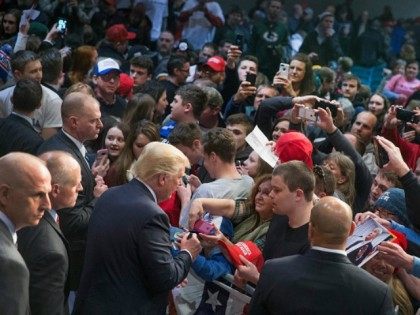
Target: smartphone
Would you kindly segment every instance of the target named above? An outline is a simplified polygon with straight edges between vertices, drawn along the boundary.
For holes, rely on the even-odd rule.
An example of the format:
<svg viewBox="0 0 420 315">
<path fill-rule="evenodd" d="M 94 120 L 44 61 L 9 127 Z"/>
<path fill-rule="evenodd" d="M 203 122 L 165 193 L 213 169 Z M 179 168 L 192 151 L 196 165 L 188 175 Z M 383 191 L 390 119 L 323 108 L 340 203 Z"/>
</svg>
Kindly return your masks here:
<svg viewBox="0 0 420 315">
<path fill-rule="evenodd" d="M 253 73 L 249 73 L 249 71 L 246 76 L 246 81 L 250 83 L 253 86 L 255 86 L 257 75 Z"/>
<path fill-rule="evenodd" d="M 194 232 L 203 234 L 208 235 L 214 235 L 216 231 L 213 225 L 204 220 L 200 219 L 195 222 L 194 227 L 192 231 Z"/>
<path fill-rule="evenodd" d="M 62 18 L 60 18 L 57 23 L 57 26 L 56 27 L 59 33 L 63 35 L 66 33 L 67 29 L 67 20 Z"/>
<path fill-rule="evenodd" d="M 244 40 L 244 36 L 241 34 L 236 34 L 235 43 L 235 45 L 239 47 L 240 50 L 244 49 L 243 48 Z"/>
<path fill-rule="evenodd" d="M 323 101 L 316 101 L 314 108 L 322 108 L 326 110 L 328 108 L 329 108 L 333 118 L 335 118 L 337 114 L 337 106 L 327 102 Z"/>
<path fill-rule="evenodd" d="M 187 175 L 183 175 L 182 178 L 182 182 L 185 188 L 186 186 L 187 188 L 187 186 L 189 182 L 189 177 Z"/>
<path fill-rule="evenodd" d="M 104 158 L 103 157 L 108 155 L 108 149 L 104 148 L 106 149 L 101 149 L 97 151 L 96 156 L 97 160 L 98 159 Z"/>
<path fill-rule="evenodd" d="M 279 68 L 279 75 L 284 78 L 288 78 L 289 70 L 289 64 L 284 63 L 280 63 Z"/>
<path fill-rule="evenodd" d="M 237 167 L 241 167 L 243 165 L 243 161 L 239 160 L 237 160 L 236 159 L 235 164 Z"/>
<path fill-rule="evenodd" d="M 298 116 L 306 120 L 316 122 L 317 118 L 317 117 L 316 113 L 314 109 L 305 107 L 300 107 L 302 108 L 299 108 Z"/>
<path fill-rule="evenodd" d="M 406 110 L 401 108 L 397 108 L 396 111 L 396 118 L 402 121 L 407 122 L 418 123 L 420 118 L 417 116 L 414 115 L 416 114 L 412 111 Z"/>
<path fill-rule="evenodd" d="M 378 140 L 374 140 L 373 144 L 374 146 L 374 153 L 376 164 L 377 164 L 379 168 L 383 168 L 383 166 L 389 162 L 389 158 L 387 153 L 385 149 L 376 141 Z"/>
</svg>

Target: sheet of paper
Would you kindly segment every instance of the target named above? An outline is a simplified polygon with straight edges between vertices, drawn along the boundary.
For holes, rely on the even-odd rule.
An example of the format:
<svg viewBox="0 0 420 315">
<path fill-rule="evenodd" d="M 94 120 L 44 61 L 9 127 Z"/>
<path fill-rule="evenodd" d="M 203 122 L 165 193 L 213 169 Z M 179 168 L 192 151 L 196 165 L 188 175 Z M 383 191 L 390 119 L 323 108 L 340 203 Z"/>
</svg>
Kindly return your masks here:
<svg viewBox="0 0 420 315">
<path fill-rule="evenodd" d="M 269 141 L 267 138 L 256 125 L 252 132 L 246 137 L 246 141 L 260 157 L 272 167 L 274 168 L 279 158 L 271 151 L 271 147 L 266 145 Z"/>
<path fill-rule="evenodd" d="M 35 20 L 40 14 L 40 11 L 34 9 L 34 5 L 31 9 L 25 10 L 22 13 L 20 22 L 19 26 L 21 26 L 25 24 L 29 21 L 31 20 Z"/>
</svg>

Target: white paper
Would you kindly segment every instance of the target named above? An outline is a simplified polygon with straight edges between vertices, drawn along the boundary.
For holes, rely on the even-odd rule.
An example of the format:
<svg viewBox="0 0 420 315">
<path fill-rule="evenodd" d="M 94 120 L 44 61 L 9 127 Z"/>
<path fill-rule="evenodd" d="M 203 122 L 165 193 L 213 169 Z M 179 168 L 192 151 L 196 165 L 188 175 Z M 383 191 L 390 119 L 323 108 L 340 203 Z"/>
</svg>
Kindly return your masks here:
<svg viewBox="0 0 420 315">
<path fill-rule="evenodd" d="M 274 168 L 278 161 L 278 157 L 272 152 L 271 147 L 266 144 L 270 141 L 267 138 L 256 125 L 252 132 L 246 137 L 246 141 L 260 157 L 272 167 Z"/>
<path fill-rule="evenodd" d="M 25 10 L 22 13 L 20 22 L 20 26 L 24 25 L 25 24 L 29 22 L 27 21 L 34 20 L 40 15 L 40 11 L 33 9 L 33 6 L 31 9 Z"/>
</svg>

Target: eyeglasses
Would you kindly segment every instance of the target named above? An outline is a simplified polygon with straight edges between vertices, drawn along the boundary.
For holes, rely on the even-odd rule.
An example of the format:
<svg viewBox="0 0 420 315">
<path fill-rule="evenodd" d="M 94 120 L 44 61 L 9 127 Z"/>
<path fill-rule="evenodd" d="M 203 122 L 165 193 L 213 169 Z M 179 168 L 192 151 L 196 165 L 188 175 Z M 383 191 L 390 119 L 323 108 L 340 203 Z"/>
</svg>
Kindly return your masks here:
<svg viewBox="0 0 420 315">
<path fill-rule="evenodd" d="M 113 79 L 115 81 L 119 80 L 119 74 L 117 73 L 107 73 L 109 74 L 99 76 L 99 78 L 105 82 L 108 82 L 112 80 Z"/>
</svg>

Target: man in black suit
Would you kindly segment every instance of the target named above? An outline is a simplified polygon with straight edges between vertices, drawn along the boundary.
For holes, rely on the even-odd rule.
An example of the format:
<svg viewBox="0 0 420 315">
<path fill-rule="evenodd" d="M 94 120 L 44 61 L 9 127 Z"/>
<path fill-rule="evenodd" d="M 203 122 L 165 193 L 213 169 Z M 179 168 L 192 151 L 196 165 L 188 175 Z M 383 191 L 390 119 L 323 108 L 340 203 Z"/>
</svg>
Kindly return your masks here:
<svg viewBox="0 0 420 315">
<path fill-rule="evenodd" d="M 29 279 L 29 272 L 22 257 L 19 253 L 16 246 L 17 237 L 16 231 L 24 227 L 38 224 L 43 215 L 45 210 L 51 208 L 48 194 L 51 190 L 51 177 L 48 170 L 40 159 L 25 153 L 15 152 L 0 158 L 0 315 L 14 315 L 29 314 L 29 299 L 28 295 Z"/>
<path fill-rule="evenodd" d="M 309 228 L 309 237 L 312 247 L 310 251 L 303 255 L 298 255 L 275 259 L 267 261 L 264 267 L 250 306 L 250 314 L 391 314 L 395 314 L 392 302 L 390 288 L 385 284 L 368 273 L 352 264 L 346 256 L 345 249 L 348 236 L 353 233 L 355 225 L 352 221 L 352 210 L 347 204 L 334 197 L 324 197 L 312 209 Z"/>
<path fill-rule="evenodd" d="M 85 264 L 75 306 L 75 314 L 165 314 L 169 291 L 186 278 L 192 262 L 202 249 L 195 233 L 192 237 L 187 232 L 179 242 L 180 253 L 172 258 L 169 231 L 169 219 L 157 203 L 168 198 L 181 182 L 185 169 L 189 165 L 188 160 L 183 153 L 171 145 L 153 141 L 145 146 L 142 153 L 134 166 L 135 178 L 128 183 L 105 192 L 97 202 L 89 225 Z"/>
<path fill-rule="evenodd" d="M 36 80 L 30 79 L 22 79 L 17 82 L 12 96 L 13 110 L 11 114 L 6 118 L 0 118 L 0 134 L 2 135 L 0 138 L 0 157 L 10 152 L 19 151 L 32 154 L 36 154 L 38 148 L 43 142 L 43 138 L 35 131 L 33 124 L 33 117 L 35 110 L 41 106 L 42 90 L 41 86 Z"/>
<path fill-rule="evenodd" d="M 83 191 L 79 192 L 75 207 L 62 208 L 59 213 L 60 223 L 60 227 L 62 231 L 69 243 L 69 257 L 70 261 L 69 272 L 69 283 L 71 291 L 76 291 L 79 283 L 83 265 L 88 223 L 93 209 L 95 198 L 102 193 L 106 186 L 95 187 L 95 181 L 90 168 L 85 158 L 87 151 L 83 143 L 88 140 L 96 139 L 103 125 L 100 119 L 101 115 L 98 101 L 91 96 L 77 92 L 71 93 L 64 99 L 61 110 L 63 123 L 63 128 L 55 135 L 43 143 L 38 151 L 39 154 L 50 151 L 60 150 L 70 153 L 78 162 L 81 168 Z"/>
<path fill-rule="evenodd" d="M 45 161 L 52 177 L 52 189 L 49 195 L 51 203 L 51 209 L 45 211 L 44 215 L 37 226 L 21 229 L 18 233 L 18 249 L 25 261 L 30 273 L 29 294 L 31 313 L 41 315 L 60 314 L 64 315 L 69 313 L 67 302 L 68 292 L 67 280 L 69 263 L 68 258 L 68 244 L 58 224 L 58 214 L 61 209 L 75 206 L 78 193 L 82 190 L 81 179 L 81 171 L 78 162 L 70 155 L 64 152 L 52 151 L 43 154 L 39 157 Z"/>
</svg>

